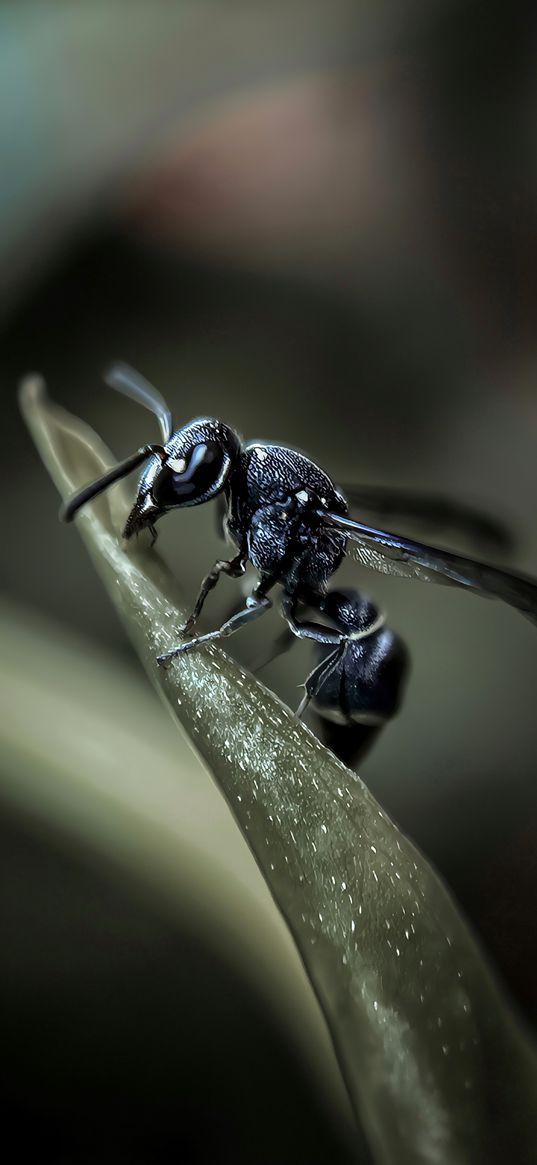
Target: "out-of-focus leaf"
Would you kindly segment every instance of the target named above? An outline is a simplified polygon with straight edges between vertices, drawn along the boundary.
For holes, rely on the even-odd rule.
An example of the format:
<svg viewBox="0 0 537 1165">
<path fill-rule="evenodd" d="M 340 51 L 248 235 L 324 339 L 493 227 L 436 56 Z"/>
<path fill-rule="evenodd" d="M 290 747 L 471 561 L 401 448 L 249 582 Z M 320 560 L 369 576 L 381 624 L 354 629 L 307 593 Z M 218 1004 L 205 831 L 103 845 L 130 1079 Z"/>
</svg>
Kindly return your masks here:
<svg viewBox="0 0 537 1165">
<path fill-rule="evenodd" d="M 343 1128 L 352 1124 L 347 1098 L 326 1029 L 290 935 L 217 788 L 185 739 L 166 717 L 144 679 L 85 641 L 69 636 L 58 625 L 38 619 L 26 608 L 0 601 L 0 687 L 3 695 L 0 719 L 0 811 L 37 824 L 39 830 L 84 854 L 88 863 L 109 870 L 113 880 L 129 880 L 142 895 L 158 901 L 158 909 L 202 937 L 204 946 L 237 968 L 241 981 L 248 980 L 281 1024 Z M 177 1001 L 188 1011 L 188 999 Z M 40 966 L 33 970 L 39 981 Z"/>
<path fill-rule="evenodd" d="M 142 546 L 127 552 L 118 536 L 126 506 L 124 490 L 116 486 L 76 519 L 92 556 L 154 683 L 206 762 L 231 807 L 294 938 L 326 1018 L 351 1100 L 367 1135 L 375 1161 L 397 1165 L 418 1162 L 435 1163 L 533 1161 L 537 1154 L 536 1059 L 474 941 L 443 885 L 419 853 L 386 816 L 362 782 L 342 766 L 274 696 L 218 648 L 210 647 L 180 660 L 163 672 L 154 657 L 172 646 L 187 611 L 158 556 Z M 47 401 L 42 383 L 33 377 L 22 388 L 22 409 L 44 460 L 64 497 L 111 464 L 111 454 L 87 427 Z"/>
</svg>

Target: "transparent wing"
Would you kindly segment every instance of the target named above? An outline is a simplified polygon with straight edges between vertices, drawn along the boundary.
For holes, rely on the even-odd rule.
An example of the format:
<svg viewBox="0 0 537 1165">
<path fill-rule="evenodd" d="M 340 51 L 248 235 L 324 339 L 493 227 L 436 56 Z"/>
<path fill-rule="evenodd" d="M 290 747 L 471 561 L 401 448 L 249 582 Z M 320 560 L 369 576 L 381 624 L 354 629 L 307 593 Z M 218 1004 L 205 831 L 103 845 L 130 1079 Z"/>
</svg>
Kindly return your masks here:
<svg viewBox="0 0 537 1165">
<path fill-rule="evenodd" d="M 342 484 L 341 488 L 352 508 L 393 519 L 409 519 L 419 522 L 425 532 L 429 527 L 440 533 L 446 531 L 463 535 L 479 545 L 506 553 L 513 552 L 515 541 L 512 533 L 502 521 L 476 508 L 440 495 L 428 495 L 404 489 L 398 490 L 390 487 L 355 484 Z"/>
<path fill-rule="evenodd" d="M 104 380 L 110 386 L 146 408 L 154 414 L 158 420 L 164 444 L 168 442 L 172 434 L 173 428 L 172 415 L 160 393 L 139 373 L 126 363 L 115 362 L 104 372 Z"/>
<path fill-rule="evenodd" d="M 515 608 L 537 624 L 537 581 L 472 559 L 369 526 L 340 515 L 319 510 L 318 514 L 329 528 L 337 529 L 351 540 L 346 552 L 364 566 L 385 574 L 462 587 L 486 597 L 498 598 Z"/>
</svg>

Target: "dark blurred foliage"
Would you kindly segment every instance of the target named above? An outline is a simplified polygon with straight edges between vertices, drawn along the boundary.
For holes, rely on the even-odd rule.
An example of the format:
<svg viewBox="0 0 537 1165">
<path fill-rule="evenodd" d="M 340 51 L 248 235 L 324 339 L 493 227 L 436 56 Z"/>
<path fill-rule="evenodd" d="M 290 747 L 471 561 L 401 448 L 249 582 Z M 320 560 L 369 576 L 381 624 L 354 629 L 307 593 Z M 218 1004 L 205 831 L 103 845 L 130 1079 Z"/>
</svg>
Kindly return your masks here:
<svg viewBox="0 0 537 1165">
<path fill-rule="evenodd" d="M 175 925 L 165 913 L 107 876 L 105 869 L 100 876 L 83 858 L 11 820 L 3 820 L 0 838 L 0 904 L 4 937 L 0 979 L 3 1000 L 9 999 L 9 1011 L 3 1010 L 2 1120 L 5 1143 L 16 1145 L 20 1160 L 100 1162 L 192 1162 L 254 1160 L 261 1163 L 329 1160 L 342 1163 L 353 1159 L 305 1065 L 298 1062 L 278 1019 L 254 995 L 249 984 L 208 946 L 199 932 Z"/>
<path fill-rule="evenodd" d="M 158 158 L 123 174 L 62 253 L 23 285 L 16 310 L 6 314 L 0 359 L 4 398 L 5 583 L 8 593 L 129 658 L 129 648 L 75 533 L 56 523 L 57 498 L 17 417 L 15 383 L 30 368 L 43 372 L 54 396 L 97 428 L 119 457 L 155 435 L 151 419 L 101 386 L 101 369 L 114 356 L 128 360 L 161 388 L 179 423 L 201 413 L 220 415 L 249 437 L 270 437 L 304 448 L 337 478 L 427 488 L 491 508 L 512 524 L 520 542 L 515 565 L 537 575 L 535 507 L 537 481 L 536 88 L 534 21 L 526 6 L 451 1 L 432 5 L 426 19 L 409 6 L 392 21 L 388 12 L 349 15 L 345 68 L 286 77 L 213 109 L 183 142 L 181 125 L 172 125 Z M 3 826 L 7 918 L 29 936 L 19 964 L 5 962 L 3 994 L 14 1000 L 8 1037 L 13 1121 L 41 1120 L 31 1072 L 22 1095 L 24 1041 L 32 1041 L 32 1072 L 51 1040 L 72 1067 L 73 1101 L 58 1097 L 51 1077 L 40 1157 L 57 1161 L 54 1122 L 73 1128 L 65 1159 L 108 1160 L 96 1147 L 111 1104 L 122 1113 L 122 1090 L 141 1087 L 139 1160 L 345 1160 L 345 1150 L 308 1096 L 306 1076 L 285 1049 L 285 1039 L 225 966 L 216 964 L 198 934 L 180 938 L 116 888 L 98 886 L 77 864 L 12 822 Z M 530 624 L 495 604 L 412 583 L 361 575 L 349 565 L 344 575 L 374 595 L 410 648 L 414 665 L 404 709 L 369 755 L 360 772 L 382 804 L 427 854 L 449 883 L 529 1022 L 536 1022 L 534 900 L 537 887 L 535 795 L 537 640 Z M 210 508 L 168 519 L 161 544 L 191 592 L 219 550 Z M 292 666 L 275 664 L 264 676 L 292 705 L 309 663 L 308 651 L 295 649 Z M 39 986 L 47 971 L 39 951 L 54 949 L 54 1006 L 42 1013 Z M 191 1026 L 184 1032 L 173 1005 L 175 991 L 191 994 Z M 137 1160 L 129 1137 L 109 1147 L 109 1160 Z M 205 616 L 215 621 L 234 599 L 230 583 Z M 235 644 L 242 660 L 255 658 L 257 638 Z M 130 1060 L 147 1064 L 147 1079 L 128 1075 Z M 268 1132 L 265 1146 L 252 1150 L 257 1122 Z M 74 1012 L 85 1017 L 73 1046 Z M 277 627 L 276 619 L 259 634 L 265 644 Z M 158 1014 L 143 1009 L 146 989 Z M 203 1041 L 197 1044 L 197 1017 L 203 1016 Z M 249 1110 L 233 1097 L 249 1093 Z M 238 1146 L 227 1159 L 223 1142 Z M 155 1128 L 168 1130 L 160 1147 Z M 87 975 L 87 958 L 100 964 Z"/>
</svg>

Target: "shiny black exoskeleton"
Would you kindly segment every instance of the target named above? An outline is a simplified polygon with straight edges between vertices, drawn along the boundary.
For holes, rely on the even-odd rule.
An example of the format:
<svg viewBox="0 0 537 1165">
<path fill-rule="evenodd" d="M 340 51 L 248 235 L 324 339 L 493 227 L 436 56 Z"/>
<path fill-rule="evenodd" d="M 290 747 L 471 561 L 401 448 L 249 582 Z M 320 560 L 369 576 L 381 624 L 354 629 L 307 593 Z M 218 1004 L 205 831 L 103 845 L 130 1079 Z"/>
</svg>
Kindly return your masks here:
<svg viewBox="0 0 537 1165">
<path fill-rule="evenodd" d="M 320 605 L 321 612 L 333 625 L 350 633 L 370 630 L 364 639 L 349 639 L 343 651 L 320 646 L 315 649 L 319 663 L 306 682 L 306 698 L 313 698 L 313 710 L 319 720 L 322 739 L 345 763 L 352 764 L 363 757 L 374 742 L 382 728 L 399 710 L 409 669 L 409 653 L 402 639 L 386 626 L 377 608 L 367 596 L 353 589 L 329 590 Z"/>
<path fill-rule="evenodd" d="M 336 646 L 316 645 L 315 650 L 317 664 L 304 685 L 304 696 L 298 710 L 300 715 L 311 702 L 311 710 L 321 738 L 346 764 L 354 765 L 363 759 L 386 723 L 398 712 L 409 670 L 409 654 L 403 640 L 386 626 L 384 616 L 366 595 L 350 588 L 342 590 L 329 589 L 319 601 L 318 610 L 326 621 L 349 637 Z M 268 657 L 258 664 L 256 670 L 260 670 L 292 645 L 295 636 L 285 630 L 278 638 Z"/>
<path fill-rule="evenodd" d="M 170 510 L 198 505 L 219 497 L 223 504 L 223 529 L 237 551 L 231 559 L 217 561 L 202 583 L 193 611 L 181 631 L 182 639 L 173 650 L 158 658 L 162 665 L 204 643 L 224 639 L 265 612 L 271 605 L 269 594 L 277 584 L 281 588 L 280 609 L 291 635 L 314 641 L 321 656 L 307 681 L 299 715 L 311 700 L 326 724 L 339 720 L 347 730 L 378 726 L 396 712 L 407 662 L 404 646 L 384 625 L 384 617 L 358 591 L 328 591 L 328 583 L 349 550 L 361 563 L 383 572 L 449 583 L 503 599 L 537 622 L 537 583 L 467 558 L 367 526 L 350 518 L 347 498 L 320 467 L 303 454 L 285 446 L 260 442 L 243 444 L 236 432 L 219 420 L 201 418 L 174 432 L 169 410 L 158 392 L 127 365 L 115 365 L 108 374 L 108 383 L 153 411 L 159 421 L 164 443 L 148 445 L 79 492 L 62 509 L 63 520 L 70 521 L 81 506 L 147 460 L 124 531 L 125 539 L 148 527 L 155 538 L 157 521 Z M 382 511 L 430 517 L 437 511 L 441 519 L 498 544 L 506 541 L 503 529 L 495 522 L 461 506 L 407 496 L 388 499 L 383 489 L 379 493 Z M 207 596 L 223 573 L 236 578 L 243 574 L 249 561 L 259 577 L 243 606 L 217 629 L 201 635 L 191 636 Z M 346 493 L 355 504 L 366 498 L 367 509 L 374 508 L 375 489 L 352 489 Z"/>
</svg>

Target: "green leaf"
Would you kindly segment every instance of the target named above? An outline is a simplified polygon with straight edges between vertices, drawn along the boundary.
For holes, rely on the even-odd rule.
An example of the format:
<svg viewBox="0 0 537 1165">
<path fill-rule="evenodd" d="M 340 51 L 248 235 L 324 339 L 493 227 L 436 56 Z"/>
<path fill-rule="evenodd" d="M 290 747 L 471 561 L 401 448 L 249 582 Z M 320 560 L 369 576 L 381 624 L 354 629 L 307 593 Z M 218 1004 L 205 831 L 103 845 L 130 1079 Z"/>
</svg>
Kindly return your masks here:
<svg viewBox="0 0 537 1165">
<path fill-rule="evenodd" d="M 383 1164 L 530 1161 L 537 1159 L 536 1098 L 537 1066 L 534 1053 L 497 985 L 475 941 L 437 875 L 381 809 L 361 780 L 339 763 L 271 692 L 214 645 L 179 659 L 165 672 L 156 665 L 156 655 L 172 647 L 188 610 L 163 563 L 141 538 L 136 549 L 124 547 L 119 536 L 127 505 L 124 486 L 116 486 L 76 518 L 80 532 L 150 676 L 220 787 L 286 920 L 326 1018 L 351 1101 L 368 1139 L 374 1160 Z M 42 381 L 29 377 L 20 393 L 23 412 L 47 467 L 64 497 L 107 469 L 114 459 L 88 427 L 47 401 Z"/>
</svg>

